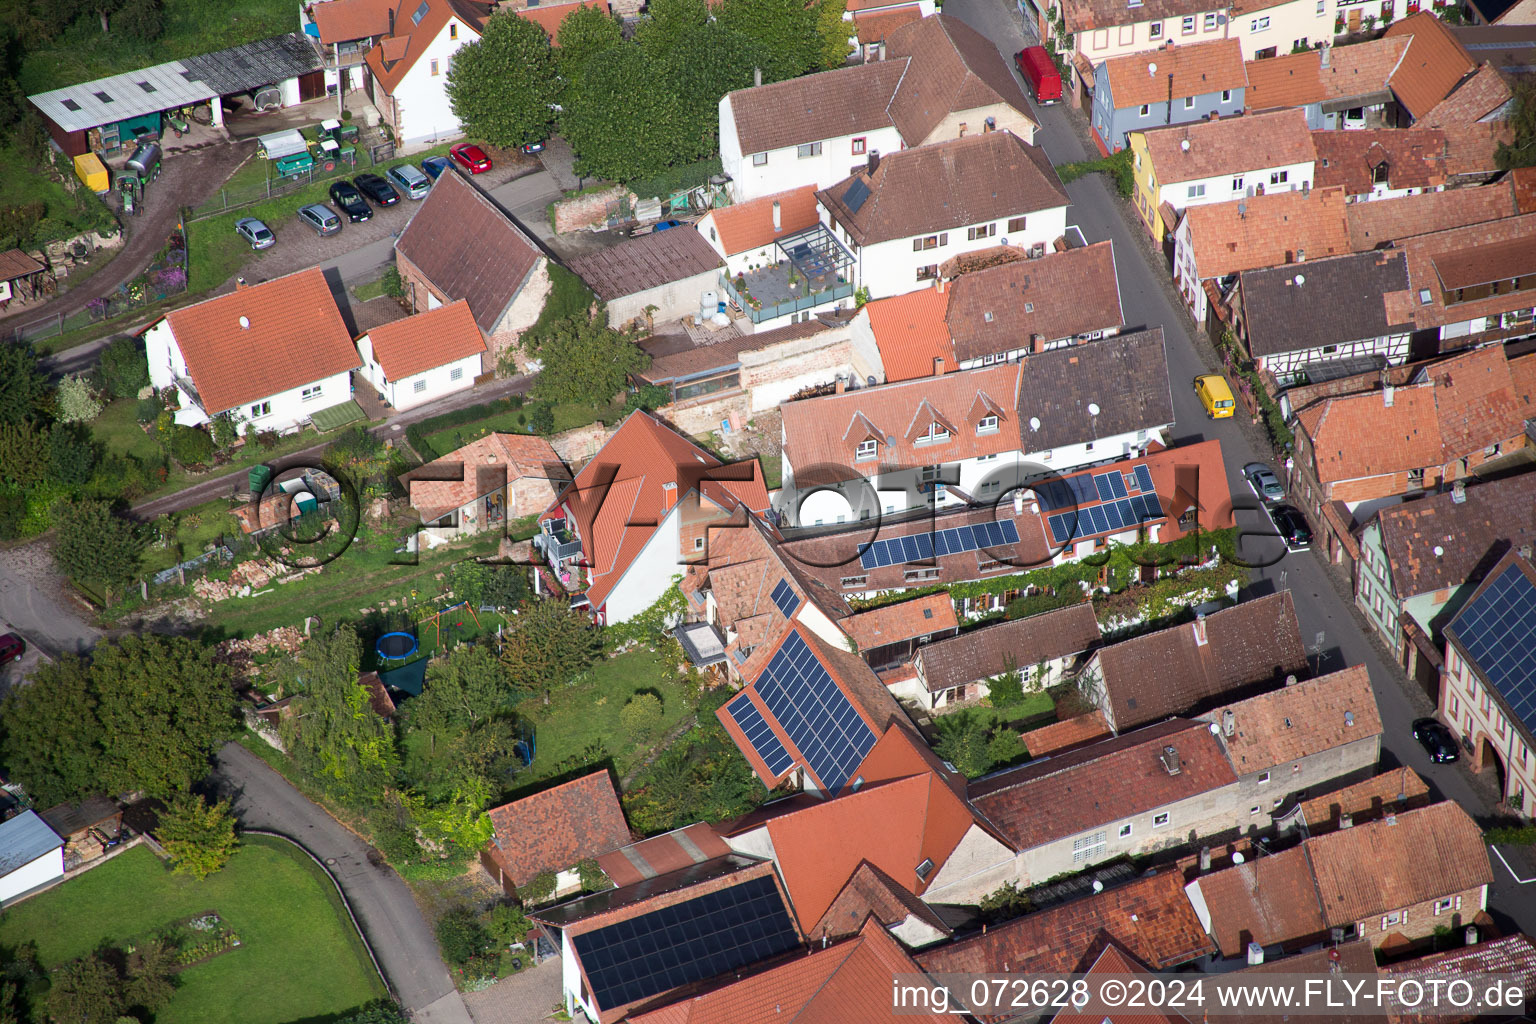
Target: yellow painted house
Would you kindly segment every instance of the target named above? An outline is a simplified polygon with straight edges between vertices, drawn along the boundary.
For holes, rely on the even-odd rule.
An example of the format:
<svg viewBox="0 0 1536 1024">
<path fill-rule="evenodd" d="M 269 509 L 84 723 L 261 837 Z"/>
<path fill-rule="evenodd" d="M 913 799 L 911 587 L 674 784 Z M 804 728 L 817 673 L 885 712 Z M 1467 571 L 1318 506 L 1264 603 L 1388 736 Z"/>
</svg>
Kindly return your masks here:
<svg viewBox="0 0 1536 1024">
<path fill-rule="evenodd" d="M 1133 200 L 1139 216 L 1154 241 L 1160 245 L 1166 231 L 1172 230 L 1173 225 L 1164 226 L 1159 212 L 1158 185 L 1150 153 L 1148 149 L 1145 131 L 1132 131 L 1127 134 L 1128 147 L 1130 151 L 1134 178 Z"/>
</svg>

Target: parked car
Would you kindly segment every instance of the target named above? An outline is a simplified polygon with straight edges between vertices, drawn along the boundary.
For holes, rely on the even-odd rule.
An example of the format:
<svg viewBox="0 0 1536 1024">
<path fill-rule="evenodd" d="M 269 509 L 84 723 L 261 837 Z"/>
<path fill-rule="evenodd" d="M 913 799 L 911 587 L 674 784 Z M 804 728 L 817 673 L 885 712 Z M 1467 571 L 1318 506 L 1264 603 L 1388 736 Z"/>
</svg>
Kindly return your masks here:
<svg viewBox="0 0 1536 1024">
<path fill-rule="evenodd" d="M 387 207 L 398 203 L 400 198 L 399 194 L 389 182 L 379 175 L 368 173 L 359 175 L 353 179 L 352 184 L 372 201 L 381 207 Z"/>
<path fill-rule="evenodd" d="M 434 181 L 446 170 L 451 166 L 451 161 L 446 157 L 434 156 L 422 160 L 421 167 L 424 173 Z"/>
<path fill-rule="evenodd" d="M 332 202 L 351 222 L 357 223 L 371 219 L 372 211 L 362 194 L 352 183 L 343 180 L 332 184 L 329 189 L 329 195 Z"/>
<path fill-rule="evenodd" d="M 254 251 L 268 248 L 275 244 L 275 236 L 271 231 L 261 220 L 254 218 L 242 218 L 236 221 L 235 228 L 237 234 L 249 244 Z"/>
<path fill-rule="evenodd" d="M 300 208 L 297 212 L 300 219 L 323 236 L 334 234 L 342 230 L 342 219 L 328 207 L 322 204 L 311 204 Z"/>
<path fill-rule="evenodd" d="M 1455 762 L 1460 758 L 1455 737 L 1445 725 L 1435 718 L 1423 718 L 1413 721 L 1412 726 L 1412 735 L 1424 748 L 1433 762 L 1440 763 Z"/>
<path fill-rule="evenodd" d="M 1296 507 L 1286 504 L 1276 504 L 1269 509 L 1270 517 L 1286 544 L 1288 549 L 1293 551 L 1304 550 L 1309 547 L 1313 537 L 1312 531 L 1303 514 Z"/>
<path fill-rule="evenodd" d="M 1054 60 L 1044 47 L 1034 46 L 1018 52 L 1015 56 L 1016 64 L 1021 75 L 1029 85 L 1037 103 L 1046 104 L 1061 100 L 1063 93 L 1061 76 Z"/>
<path fill-rule="evenodd" d="M 536 154 L 544 150 L 545 146 L 545 142 L 540 141 L 521 145 L 520 150 L 523 154 L 530 155 Z"/>
<path fill-rule="evenodd" d="M 1267 503 L 1273 503 L 1285 498 L 1284 489 L 1275 474 L 1264 464 L 1255 462 L 1243 466 L 1243 473 L 1254 493 Z"/>
<path fill-rule="evenodd" d="M 6 633 L 0 636 L 0 666 L 23 657 L 26 649 L 25 641 L 16 633 Z"/>
<path fill-rule="evenodd" d="M 480 146 L 470 143 L 462 143 L 452 147 L 449 152 L 450 157 L 457 163 L 473 174 L 478 174 L 490 170 L 492 166 L 491 160 Z"/>
<path fill-rule="evenodd" d="M 408 198 L 414 200 L 423 199 L 430 191 L 433 182 L 420 170 L 410 164 L 403 164 L 389 169 L 386 173 L 386 178 Z"/>
<path fill-rule="evenodd" d="M 1209 419 L 1222 418 L 1229 418 L 1234 414 L 1235 402 L 1232 392 L 1225 378 L 1218 374 L 1206 374 L 1194 378 L 1194 389 Z"/>
</svg>

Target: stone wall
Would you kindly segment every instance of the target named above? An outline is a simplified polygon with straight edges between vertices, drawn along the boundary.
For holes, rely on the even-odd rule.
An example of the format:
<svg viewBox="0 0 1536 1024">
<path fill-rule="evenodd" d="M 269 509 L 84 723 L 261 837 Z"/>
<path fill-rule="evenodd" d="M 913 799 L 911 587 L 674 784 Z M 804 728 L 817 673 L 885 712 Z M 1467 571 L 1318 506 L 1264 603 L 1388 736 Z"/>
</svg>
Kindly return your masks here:
<svg viewBox="0 0 1536 1024">
<path fill-rule="evenodd" d="M 739 423 L 745 425 L 752 417 L 751 403 L 747 394 L 739 389 L 725 394 L 699 401 L 670 405 L 657 410 L 657 414 L 682 433 L 689 435 L 701 435 L 720 430 L 721 421 L 729 418 L 734 413 Z"/>
<path fill-rule="evenodd" d="M 488 351 L 484 357 L 483 371 L 489 373 L 498 373 L 501 354 L 509 352 L 519 373 L 534 372 L 537 366 L 526 358 L 519 345 L 522 333 L 536 322 L 543 309 L 551 288 L 548 260 L 540 258 L 534 265 L 508 308 L 494 326 L 488 338 Z"/>
<path fill-rule="evenodd" d="M 557 234 L 578 230 L 599 230 L 606 226 L 609 205 L 626 198 L 632 205 L 638 201 L 638 197 L 620 185 L 607 189 L 578 195 L 554 203 L 553 226 Z"/>
<path fill-rule="evenodd" d="M 593 457 L 612 435 L 613 431 L 599 422 L 552 435 L 549 439 L 551 446 L 575 475 L 583 465 Z"/>
</svg>

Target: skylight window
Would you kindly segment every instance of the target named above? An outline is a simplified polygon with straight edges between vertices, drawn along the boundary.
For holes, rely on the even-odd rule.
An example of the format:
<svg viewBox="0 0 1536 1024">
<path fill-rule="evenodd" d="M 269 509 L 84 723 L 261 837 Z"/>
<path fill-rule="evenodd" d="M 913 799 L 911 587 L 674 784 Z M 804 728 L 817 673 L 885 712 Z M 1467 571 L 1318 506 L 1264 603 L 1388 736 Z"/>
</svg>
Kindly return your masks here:
<svg viewBox="0 0 1536 1024">
<path fill-rule="evenodd" d="M 141 81 L 136 84 L 146 93 L 153 93 L 157 91 L 154 85 L 153 85 L 147 81 Z"/>
<path fill-rule="evenodd" d="M 62 105 L 67 109 L 71 111 L 80 111 L 82 108 L 75 100 L 67 98 L 62 101 Z"/>
<path fill-rule="evenodd" d="M 96 91 L 93 95 L 97 99 L 104 104 L 109 104 L 115 102 L 113 97 L 102 91 Z"/>
<path fill-rule="evenodd" d="M 423 0 L 413 14 L 411 18 L 413 25 L 418 25 L 428 11 L 429 7 L 428 0 Z"/>
<path fill-rule="evenodd" d="M 916 868 L 916 873 L 920 881 L 926 881 L 934 868 L 934 864 L 931 859 L 925 858 Z"/>
</svg>

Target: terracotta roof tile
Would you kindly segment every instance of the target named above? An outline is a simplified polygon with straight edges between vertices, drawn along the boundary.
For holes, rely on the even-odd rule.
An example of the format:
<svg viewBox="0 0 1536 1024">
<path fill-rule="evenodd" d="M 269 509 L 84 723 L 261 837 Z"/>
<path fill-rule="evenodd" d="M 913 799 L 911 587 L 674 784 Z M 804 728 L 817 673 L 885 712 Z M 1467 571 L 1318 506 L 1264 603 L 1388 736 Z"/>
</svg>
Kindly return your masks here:
<svg viewBox="0 0 1536 1024">
<path fill-rule="evenodd" d="M 1072 33 L 1199 14 L 1209 8 L 1195 0 L 1152 0 L 1132 9 L 1122 0 L 1063 0 L 1063 15 L 1065 26 Z"/>
<path fill-rule="evenodd" d="M 1330 66 L 1319 69 L 1324 92 L 1323 100 L 1367 97 L 1387 93 L 1410 45 L 1406 38 L 1379 38 L 1355 44 L 1330 47 Z"/>
<path fill-rule="evenodd" d="M 1512 98 L 1509 86 L 1501 74 L 1491 66 L 1485 63 L 1453 89 L 1451 93 L 1425 114 L 1421 120 L 1427 127 L 1446 127 L 1461 126 L 1481 121 L 1508 103 Z"/>
<path fill-rule="evenodd" d="M 385 37 L 365 56 L 369 69 L 386 93 L 393 93 L 410 69 L 430 48 L 451 20 L 457 19 L 478 36 L 492 10 L 491 4 L 468 0 L 413 0 L 391 0 L 388 5 L 394 7 L 394 34 Z M 417 19 L 416 14 L 422 3 L 426 11 Z"/>
<path fill-rule="evenodd" d="M 735 255 L 771 245 L 778 237 L 811 228 L 819 222 L 814 186 L 808 185 L 712 211 L 709 216 L 717 232 L 720 246 L 727 255 Z M 774 228 L 774 206 L 779 206 L 779 229 Z"/>
<path fill-rule="evenodd" d="M 1377 973 L 1376 951 L 1369 939 L 1358 939 L 1338 945 L 1329 945 L 1312 951 L 1268 960 L 1262 964 L 1242 968 L 1233 975 L 1258 982 L 1263 975 L 1286 974 L 1309 975 L 1315 977 L 1336 972 L 1348 975 L 1373 975 Z M 1354 1007 L 1344 1016 L 1318 1017 L 1319 1024 L 1388 1024 L 1388 1017 L 1378 1009 L 1362 1007 Z M 1290 1024 L 1297 1018 L 1288 1014 L 1250 1014 L 1244 1014 L 1244 1024 Z M 1439 1018 L 1441 1024 L 1451 1024 L 1448 1018 Z"/>
<path fill-rule="evenodd" d="M 1504 551 L 1536 542 L 1536 474 L 1527 473 L 1503 479 L 1476 483 L 1464 489 L 1464 501 L 1458 503 L 1451 492 L 1436 494 L 1381 510 L 1378 516 L 1382 542 L 1390 568 L 1392 588 L 1398 598 L 1404 600 L 1446 588 L 1478 583 Z"/>
<path fill-rule="evenodd" d="M 1190 886 L 1192 897 L 1197 894 L 1208 910 L 1212 933 L 1224 956 L 1242 955 L 1250 941 L 1266 946 L 1297 941 L 1327 932 L 1305 848 L 1296 846 L 1275 854 L 1255 856 L 1251 861 L 1203 875 Z"/>
<path fill-rule="evenodd" d="M 818 200 L 860 246 L 954 229 L 1065 206 L 1069 203 L 1064 186 L 1043 151 L 1007 131 L 999 130 L 898 151 L 881 157 L 872 175 L 865 169 L 817 193 Z M 856 184 L 868 194 L 853 207 L 845 199 Z"/>
<path fill-rule="evenodd" d="M 602 770 L 506 804 L 488 811 L 494 830 L 491 853 L 516 886 L 522 886 L 542 872 L 570 869 L 583 859 L 598 857 L 627 844 L 632 840 L 608 771 Z"/>
<path fill-rule="evenodd" d="M 1143 136 L 1153 166 L 1155 178 L 1161 186 L 1282 165 L 1315 162 L 1318 157 L 1303 109 L 1292 108 L 1156 128 L 1134 133 Z"/>
<path fill-rule="evenodd" d="M 376 360 L 389 380 L 397 382 L 407 377 L 464 358 L 484 353 L 486 349 L 484 337 L 466 301 L 462 299 L 438 308 L 373 328 L 367 334 Z"/>
<path fill-rule="evenodd" d="M 1001 674 L 1007 670 L 1007 662 L 1010 657 L 1028 685 L 1029 675 L 1037 664 L 1081 653 L 1098 643 L 1100 631 L 1092 603 L 1083 602 L 1071 606 L 979 628 L 921 647 L 916 655 L 929 691 L 937 692 Z"/>
<path fill-rule="evenodd" d="M 923 145 L 949 113 L 1007 104 L 1033 128 L 1030 105 L 1015 77 L 994 42 L 955 16 L 936 14 L 890 31 L 886 38 L 887 59 L 911 58 L 907 71 L 895 89 L 889 108 L 891 119 L 909 146 Z"/>
<path fill-rule="evenodd" d="M 1204 722 L 1172 720 L 1039 760 L 973 782 L 969 787 L 970 802 L 1019 850 L 1028 850 L 1235 783 L 1237 778 L 1223 748 Z M 1175 747 L 1181 771 L 1171 775 L 1162 759 L 1168 746 Z"/>
<path fill-rule="evenodd" d="M 414 264 L 431 284 L 452 300 L 465 299 L 482 331 L 491 334 L 543 254 L 538 244 L 516 221 L 467 178 L 451 168 L 440 177 L 395 244 L 396 250 Z"/>
<path fill-rule="evenodd" d="M 360 367 L 361 361 L 322 271 L 311 268 L 170 312 L 165 315 L 204 410 L 210 416 Z"/>
<path fill-rule="evenodd" d="M 915 958 L 922 969 L 930 973 L 1074 973 L 1092 963 L 1111 940 L 1156 970 L 1168 969 L 1206 955 L 1214 948 L 1185 894 L 1182 876 L 1178 871 L 1161 871 L 1077 900 L 1032 913 L 989 929 L 985 933 L 918 953 Z"/>
<path fill-rule="evenodd" d="M 394 717 L 396 711 L 396 707 L 381 679 L 376 671 L 359 674 L 359 683 L 368 691 L 370 707 L 381 718 L 388 720 Z"/>
<path fill-rule="evenodd" d="M 1051 1019 L 1051 1024 L 1115 1024 L 1122 1020 L 1127 1024 L 1189 1024 L 1189 1018 L 1173 1010 L 1137 1010 L 1131 1013 L 1116 1012 L 1111 1016 L 1105 1016 L 1103 1012 L 1079 1012 L 1069 1008 L 1055 1014 Z M 1152 974 L 1141 963 L 1114 944 L 1107 944 L 1085 974 L 1094 978 L 1148 976 Z M 1089 982 L 1090 986 L 1096 986 L 1098 982 Z"/>
<path fill-rule="evenodd" d="M 1351 248 L 1356 251 L 1380 248 L 1392 241 L 1513 217 L 1517 212 L 1511 183 L 1502 183 L 1351 204 L 1346 209 Z"/>
<path fill-rule="evenodd" d="M 730 848 L 708 823 L 696 823 L 691 825 L 613 850 L 596 858 L 599 866 L 616 886 L 623 887 L 730 854 Z"/>
<path fill-rule="evenodd" d="M 895 296 L 875 300 L 865 304 L 861 313 L 866 317 L 878 347 L 886 381 L 892 383 L 933 376 L 936 361 L 941 361 L 943 372 L 950 373 L 958 367 L 945 318 L 950 292 L 936 288 L 925 288 Z"/>
<path fill-rule="evenodd" d="M 1536 939 L 1524 934 L 1516 934 L 1487 940 L 1478 944 L 1385 965 L 1380 968 L 1383 974 L 1397 982 L 1415 980 L 1428 985 L 1452 975 L 1462 974 L 1481 975 L 1513 975 L 1522 989 L 1529 992 L 1536 983 Z M 1475 1015 L 1460 1017 L 1438 1014 L 1432 1015 L 1409 1012 L 1393 1012 L 1392 1017 L 1394 1024 L 1429 1024 L 1432 1020 L 1445 1024 L 1463 1024 L 1477 1019 Z"/>
<path fill-rule="evenodd" d="M 1385 164 L 1387 178 L 1385 183 L 1392 189 L 1412 188 L 1429 189 L 1444 185 L 1447 179 L 1445 154 L 1447 146 L 1445 132 L 1416 128 L 1318 131 L 1311 133 L 1317 156 L 1315 183 L 1319 188 L 1342 186 L 1348 195 L 1369 194 L 1376 181 L 1376 171 Z"/>
<path fill-rule="evenodd" d="M 1502 293 L 1458 303 L 1448 309 L 1443 291 L 1493 282 L 1508 267 L 1529 265 L 1536 256 L 1536 215 L 1528 214 L 1427 235 L 1420 233 L 1400 243 L 1408 257 L 1410 286 L 1416 297 L 1412 307 L 1414 323 L 1421 329 L 1529 308 L 1527 294 L 1506 289 Z M 1423 302 L 1423 290 L 1429 291 L 1429 302 Z"/>
<path fill-rule="evenodd" d="M 1428 803 L 1429 793 L 1427 785 L 1411 768 L 1401 767 L 1305 801 L 1299 807 L 1309 832 L 1316 836 L 1335 829 L 1341 824 L 1341 816 L 1347 814 L 1356 822 L 1371 820 L 1393 811 L 1400 811 Z"/>
<path fill-rule="evenodd" d="M 609 4 L 604 0 L 574 0 L 570 2 L 534 7 L 512 9 L 520 17 L 540 25 L 550 38 L 551 45 L 556 46 L 558 33 L 566 18 L 583 8 L 594 7 L 610 14 Z"/>
<path fill-rule="evenodd" d="M 1247 82 L 1240 41 L 1234 38 L 1162 48 L 1155 50 L 1109 58 L 1104 63 L 1115 109 L 1120 109 L 1168 101 L 1170 94 L 1169 85 L 1172 78 L 1172 97 L 1176 99 L 1245 88 Z M 1148 20 L 1152 15 L 1138 11 L 1135 21 Z M 1155 74 L 1150 70 L 1155 63 Z"/>
<path fill-rule="evenodd" d="M 1462 79 L 1478 67 L 1467 51 L 1440 19 L 1430 12 L 1421 12 L 1393 23 L 1384 34 L 1386 39 L 1407 38 L 1411 40 L 1407 53 L 1391 79 L 1391 86 L 1399 101 L 1415 119 L 1422 118 L 1451 93 Z"/>
<path fill-rule="evenodd" d="M 1446 134 L 1446 173 L 1453 178 L 1460 176 L 1491 177 L 1497 169 L 1497 154 L 1500 144 L 1512 144 L 1514 136 L 1506 121 L 1490 121 L 1490 122 L 1455 125 L 1447 125 L 1441 129 Z M 1511 183 L 1517 180 L 1511 175 Z"/>
<path fill-rule="evenodd" d="M 1102 711 L 1094 711 L 1023 733 L 1020 737 L 1031 757 L 1037 758 L 1062 752 L 1109 737 L 1112 733 Z"/>
<path fill-rule="evenodd" d="M 853 22 L 856 37 L 860 45 L 869 45 L 887 39 L 892 32 L 901 27 L 916 21 L 921 20 L 923 16 L 919 7 L 915 4 L 894 9 L 865 12 L 855 12 Z"/>
<path fill-rule="evenodd" d="M 569 268 L 580 277 L 606 302 L 726 266 L 724 262 L 693 225 L 685 225 L 670 230 L 655 232 L 567 260 Z"/>
<path fill-rule="evenodd" d="M 1490 884 L 1494 878 L 1481 829 L 1457 803 L 1446 801 L 1310 839 L 1304 842 L 1314 873 L 1327 926 L 1344 925 L 1429 899 Z"/>
<path fill-rule="evenodd" d="M 1207 642 L 1198 644 L 1199 622 L 1182 624 L 1101 648 L 1096 657 L 1113 724 L 1121 731 L 1168 715 L 1191 711 L 1212 700 L 1260 684 L 1279 682 L 1289 674 L 1305 674 L 1308 663 L 1290 593 L 1284 590 L 1215 612 L 1202 619 Z"/>
<path fill-rule="evenodd" d="M 1232 712 L 1234 735 L 1221 737 L 1235 769 L 1240 776 L 1262 771 L 1361 740 L 1378 737 L 1384 731 L 1366 667 L 1355 666 L 1217 708 L 1200 718 L 1225 729 L 1226 713 Z"/>
<path fill-rule="evenodd" d="M 866 862 L 860 865 L 814 927 L 806 933 L 814 938 L 825 936 L 833 940 L 857 933 L 870 916 L 888 928 L 900 925 L 911 916 L 941 934 L 948 934 L 951 930 L 927 904 L 876 866 Z"/>
<path fill-rule="evenodd" d="M 729 93 L 728 97 L 742 154 L 762 153 L 825 139 L 856 135 L 894 125 L 887 107 L 907 67 L 907 59 L 893 59 L 831 70 Z"/>
<path fill-rule="evenodd" d="M 321 42 L 331 44 L 385 35 L 389 30 L 388 12 L 392 5 L 389 0 L 329 0 L 316 3 L 309 7 L 310 17 L 318 29 Z"/>
<path fill-rule="evenodd" d="M 1341 188 L 1273 193 L 1235 201 L 1194 206 L 1186 209 L 1179 231 L 1188 230 L 1199 280 L 1210 280 L 1241 271 L 1292 263 L 1299 252 L 1311 260 L 1350 252 L 1346 218 L 1347 205 Z"/>
<path fill-rule="evenodd" d="M 429 522 L 522 478 L 533 477 L 547 480 L 556 487 L 570 479 L 569 471 L 546 439 L 537 436 L 508 433 L 491 433 L 401 476 L 400 481 L 407 486 L 410 501 L 424 522 Z"/>
<path fill-rule="evenodd" d="M 850 616 L 837 624 L 858 646 L 861 651 L 869 651 L 881 646 L 959 627 L 953 604 L 946 593 L 939 593 L 893 604 Z"/>
<path fill-rule="evenodd" d="M 1119 327 L 1124 321 L 1112 245 L 1107 241 L 1030 260 L 1021 260 L 962 274 L 948 286 L 947 326 L 956 360 L 971 360 L 1027 347 L 1034 334 L 1049 342 Z"/>
<path fill-rule="evenodd" d="M 1321 56 L 1319 50 L 1245 62 L 1246 84 L 1245 103 L 1248 110 L 1258 111 L 1304 106 L 1322 101 L 1325 97 L 1325 88 L 1322 81 Z"/>
</svg>

